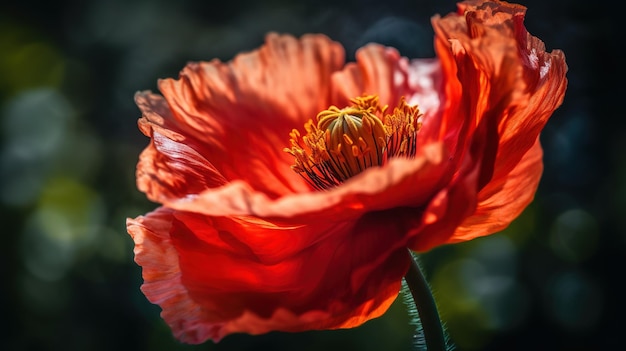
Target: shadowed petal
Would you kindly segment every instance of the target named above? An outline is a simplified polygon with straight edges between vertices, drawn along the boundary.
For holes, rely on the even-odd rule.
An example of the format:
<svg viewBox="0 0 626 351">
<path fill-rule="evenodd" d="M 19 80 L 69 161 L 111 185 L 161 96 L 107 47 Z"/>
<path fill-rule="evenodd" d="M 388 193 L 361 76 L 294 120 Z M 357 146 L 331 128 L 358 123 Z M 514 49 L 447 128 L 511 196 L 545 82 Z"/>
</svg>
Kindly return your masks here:
<svg viewBox="0 0 626 351">
<path fill-rule="evenodd" d="M 434 195 L 425 205 L 421 220 L 413 223 L 406 235 L 410 240 L 407 246 L 417 252 L 426 252 L 438 246 L 448 243 L 460 224 L 475 211 L 477 199 L 477 186 L 479 182 L 483 157 L 481 146 L 471 148 L 466 155 L 458 171 L 451 180 Z M 485 146 L 479 138 L 476 144 Z"/>
<path fill-rule="evenodd" d="M 463 221 L 448 242 L 452 243 L 468 240 L 500 231 L 506 228 L 526 207 L 533 199 L 540 180 L 543 168 L 542 150 L 538 139 L 535 144 L 509 174 L 505 177 L 500 177 L 490 182 L 479 194 L 477 211 Z"/>
<path fill-rule="evenodd" d="M 248 218 L 214 218 L 160 208 L 144 217 L 128 221 L 128 230 L 136 244 L 136 260 L 143 268 L 144 283 L 142 290 L 150 301 L 163 307 L 162 317 L 172 328 L 177 338 L 184 342 L 200 343 L 210 338 L 216 341 L 228 334 L 239 332 L 258 334 L 274 330 L 295 331 L 354 327 L 382 314 L 394 300 L 400 288 L 400 280 L 408 266 L 405 244 L 401 239 L 406 229 L 400 222 L 390 222 L 385 214 L 371 214 L 357 222 L 329 222 L 314 226 L 294 226 Z M 382 241 L 392 241 L 394 245 L 382 245 Z"/>
<path fill-rule="evenodd" d="M 438 246 L 449 243 L 451 238 L 463 220 L 472 214 L 476 207 L 476 171 L 472 176 L 468 176 L 458 179 L 447 187 L 439 191 L 428 204 L 423 214 L 423 219 L 407 233 L 407 237 L 412 238 L 407 247 L 417 252 L 426 252 Z"/>
</svg>

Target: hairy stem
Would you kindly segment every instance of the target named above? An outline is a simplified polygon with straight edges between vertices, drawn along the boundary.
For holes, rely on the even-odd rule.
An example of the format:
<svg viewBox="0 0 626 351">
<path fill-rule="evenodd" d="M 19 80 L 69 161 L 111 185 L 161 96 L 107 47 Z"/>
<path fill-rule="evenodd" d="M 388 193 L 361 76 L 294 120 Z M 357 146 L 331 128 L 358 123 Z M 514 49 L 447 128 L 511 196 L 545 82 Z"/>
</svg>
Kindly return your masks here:
<svg viewBox="0 0 626 351">
<path fill-rule="evenodd" d="M 423 336 L 427 351 L 447 351 L 445 335 L 434 298 L 427 282 L 418 263 L 411 252 L 409 251 L 409 255 L 411 258 L 411 264 L 408 271 L 405 276 L 405 281 L 411 293 L 421 324 Z"/>
</svg>

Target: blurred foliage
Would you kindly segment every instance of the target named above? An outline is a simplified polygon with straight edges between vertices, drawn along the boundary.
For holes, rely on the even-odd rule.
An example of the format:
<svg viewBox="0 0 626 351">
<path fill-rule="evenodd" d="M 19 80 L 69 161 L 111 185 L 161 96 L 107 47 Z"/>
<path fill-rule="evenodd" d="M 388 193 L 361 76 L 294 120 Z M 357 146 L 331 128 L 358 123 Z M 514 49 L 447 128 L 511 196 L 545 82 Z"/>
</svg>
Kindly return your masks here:
<svg viewBox="0 0 626 351">
<path fill-rule="evenodd" d="M 431 15 L 455 11 L 454 1 L 360 1 L 358 7 L 349 1 L 179 1 L 65 1 L 10 2 L 0 9 L 0 206 L 4 230 L 1 260 L 0 316 L 4 316 L 0 350 L 410 350 L 412 334 L 406 310 L 399 299 L 384 316 L 352 330 L 275 333 L 260 336 L 232 335 L 217 344 L 183 345 L 175 341 L 159 316 L 159 307 L 150 304 L 140 292 L 141 270 L 133 261 L 131 238 L 126 234 L 125 219 L 145 213 L 156 207 L 135 189 L 134 174 L 137 157 L 148 141 L 135 127 L 139 112 L 132 99 L 136 90 L 156 89 L 157 78 L 174 77 L 188 60 L 230 59 L 237 53 L 258 47 L 269 30 L 290 33 L 323 32 L 344 44 L 350 60 L 356 49 L 371 40 L 396 47 L 407 57 L 433 57 Z M 559 0 L 550 2 L 522 1 L 529 8 L 526 23 L 530 32 L 543 40 L 549 49 L 564 49 L 569 67 L 569 86 L 564 105 L 556 112 L 541 136 L 545 151 L 545 173 L 534 203 L 505 232 L 462 244 L 442 247 L 421 256 L 448 330 L 458 350 L 585 350 L 620 349 L 624 310 L 621 283 L 626 241 L 626 128 L 618 104 L 624 96 L 624 66 L 617 62 L 617 23 L 609 11 L 597 12 L 580 1 Z"/>
</svg>

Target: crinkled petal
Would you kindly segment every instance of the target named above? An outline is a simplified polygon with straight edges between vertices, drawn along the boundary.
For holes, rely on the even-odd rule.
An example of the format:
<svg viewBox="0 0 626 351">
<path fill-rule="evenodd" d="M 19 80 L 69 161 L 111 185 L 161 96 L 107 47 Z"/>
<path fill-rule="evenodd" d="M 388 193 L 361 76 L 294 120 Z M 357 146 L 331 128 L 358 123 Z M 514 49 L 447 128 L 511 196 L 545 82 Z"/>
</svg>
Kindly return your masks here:
<svg viewBox="0 0 626 351">
<path fill-rule="evenodd" d="M 376 44 L 369 44 L 357 50 L 356 55 L 356 63 L 351 63 L 347 64 L 343 71 L 335 73 L 332 79 L 335 96 L 333 100 L 339 104 L 339 107 L 348 106 L 351 98 L 367 94 L 375 94 L 379 96 L 381 104 L 396 104 L 400 96 L 395 88 L 394 75 L 399 70 L 398 68 L 401 57 L 396 49 Z"/>
<path fill-rule="evenodd" d="M 523 24 L 526 8 L 520 5 L 486 1 L 461 3 L 459 10 L 466 12 L 467 30 L 470 36 L 469 42 L 481 41 L 485 38 L 506 37 L 510 43 L 506 47 L 515 47 L 517 61 L 512 61 L 509 67 L 502 65 L 499 73 L 496 65 L 494 75 L 505 76 L 499 82 L 493 85 L 492 90 L 500 90 L 507 85 L 513 88 L 510 105 L 503 109 L 498 128 L 499 144 L 494 177 L 504 176 L 514 168 L 522 157 L 533 145 L 551 115 L 562 104 L 567 84 L 566 74 L 567 68 L 563 52 L 557 49 L 550 53 L 546 52 L 544 42 L 529 34 Z M 478 51 L 472 47 L 473 52 Z M 484 65 L 484 61 L 478 63 Z"/>
<path fill-rule="evenodd" d="M 457 119 L 462 116 L 465 124 L 469 123 L 463 133 L 459 134 L 457 152 L 451 151 L 455 159 L 466 157 L 467 153 L 480 144 L 483 151 L 479 175 L 476 213 L 464 222 L 475 230 L 482 219 L 499 217 L 497 222 L 484 222 L 480 230 L 470 232 L 465 230 L 452 236 L 453 241 L 466 240 L 501 229 L 513 220 L 533 198 L 542 171 L 540 145 L 536 146 L 540 132 L 553 112 L 562 102 L 567 82 L 565 75 L 567 69 L 562 51 L 557 50 L 547 54 L 541 41 L 529 35 L 523 25 L 525 10 L 523 6 L 494 1 L 469 1 L 459 4 L 459 12 L 442 18 L 435 16 L 432 22 L 435 30 L 437 52 L 442 62 L 445 90 L 458 95 L 445 109 L 440 131 L 448 130 L 447 126 L 460 123 L 447 123 L 447 118 Z M 529 185 L 515 189 L 515 197 L 510 197 L 515 183 Z M 487 126 L 480 130 L 479 125 Z"/>
<path fill-rule="evenodd" d="M 149 300 L 161 306 L 163 318 L 171 327 L 179 340 L 190 343 L 200 343 L 208 339 L 219 340 L 226 335 L 239 332 L 258 334 L 275 330 L 284 331 L 297 331 L 354 327 L 385 312 L 396 297 L 409 262 L 403 239 L 405 230 L 401 221 L 391 221 L 385 213 L 368 214 L 356 222 L 321 222 L 317 225 L 293 226 L 246 217 L 209 217 L 161 208 L 143 217 L 127 220 L 128 230 L 135 242 L 135 259 L 143 268 L 144 283 L 142 290 Z"/>
<path fill-rule="evenodd" d="M 463 221 L 447 242 L 452 243 L 468 240 L 500 231 L 504 229 L 532 202 L 541 177 L 543 167 L 541 146 L 538 139 L 535 144 L 509 174 L 505 177 L 500 177 L 490 182 L 478 195 L 478 204 L 474 213 Z"/>
<path fill-rule="evenodd" d="M 409 239 L 408 248 L 418 252 L 425 252 L 435 247 L 448 243 L 460 224 L 475 211 L 477 202 L 477 193 L 482 171 L 482 164 L 485 160 L 483 149 L 488 146 L 484 139 L 477 138 L 466 154 L 458 170 L 454 175 L 425 205 L 421 220 L 413 222 L 406 235 Z M 477 130 L 483 131 L 487 129 L 488 124 L 482 123 Z"/>
<path fill-rule="evenodd" d="M 182 129 L 181 133 L 202 141 L 201 149 L 196 151 L 205 157 L 227 181 L 243 180 L 256 190 L 262 191 L 270 197 L 276 197 L 307 188 L 303 180 L 290 170 L 293 158 L 282 150 L 288 145 L 288 135 L 292 129 L 299 128 L 309 119 L 314 117 L 319 111 L 328 107 L 331 74 L 341 68 L 344 62 L 343 47 L 322 35 L 306 35 L 299 39 L 286 35 L 271 34 L 267 35 L 265 45 L 258 50 L 239 55 L 226 64 L 216 60 L 209 62 L 189 63 L 180 74 L 179 79 L 164 79 L 159 81 L 159 89 L 166 99 L 176 124 Z"/>
<path fill-rule="evenodd" d="M 438 246 L 452 242 L 451 238 L 463 220 L 469 216 L 475 211 L 476 205 L 476 188 L 478 173 L 476 167 L 473 172 L 467 174 L 463 177 L 459 177 L 437 193 L 429 203 L 424 211 L 422 220 L 415 225 L 407 232 L 407 236 L 410 240 L 408 247 L 417 252 L 426 252 Z"/>
<path fill-rule="evenodd" d="M 139 121 L 140 128 L 146 135 L 152 137 L 150 143 L 141 154 L 137 165 L 136 178 L 138 189 L 146 194 L 149 199 L 156 202 L 161 202 L 173 198 L 179 198 L 202 191 L 205 189 L 218 187 L 226 184 L 226 179 L 195 149 L 201 149 L 199 142 L 192 137 L 183 135 L 173 119 L 162 96 L 144 92 L 136 94 L 135 98 L 137 103 L 144 115 Z"/>
<path fill-rule="evenodd" d="M 324 191 L 309 192 L 287 195 L 277 199 L 270 199 L 265 194 L 255 191 L 244 182 L 232 182 L 223 187 L 206 191 L 197 195 L 178 200 L 167 202 L 166 206 L 179 210 L 212 216 L 249 215 L 265 218 L 281 218 L 298 223 L 309 223 L 330 218 L 337 220 L 354 219 L 368 212 L 385 210 L 400 207 L 422 207 L 451 177 L 447 155 L 441 144 L 424 145 L 414 159 L 392 159 L 387 165 L 368 169 L 335 188 Z"/>
<path fill-rule="evenodd" d="M 382 105 L 388 105 L 392 108 L 397 105 L 401 97 L 405 97 L 408 103 L 419 106 L 421 113 L 428 117 L 439 112 L 440 103 L 443 98 L 441 88 L 441 73 L 439 61 L 435 59 L 418 59 L 410 60 L 406 57 L 402 57 L 396 49 L 376 44 L 369 44 L 357 50 L 355 63 L 347 63 L 343 70 L 332 74 L 332 103 L 339 107 L 347 106 L 352 98 L 363 95 L 374 94 L 378 96 Z"/>
</svg>

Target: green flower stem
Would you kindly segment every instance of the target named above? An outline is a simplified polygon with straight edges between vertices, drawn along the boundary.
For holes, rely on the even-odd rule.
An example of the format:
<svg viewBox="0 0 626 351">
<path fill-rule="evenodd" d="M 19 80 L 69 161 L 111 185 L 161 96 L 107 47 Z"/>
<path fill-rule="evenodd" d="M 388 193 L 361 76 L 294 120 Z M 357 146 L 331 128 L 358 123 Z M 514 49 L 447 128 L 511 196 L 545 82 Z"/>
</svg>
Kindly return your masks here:
<svg viewBox="0 0 626 351">
<path fill-rule="evenodd" d="M 418 263 L 411 252 L 409 250 L 409 255 L 411 259 L 411 264 L 408 271 L 405 276 L 405 281 L 410 291 L 418 313 L 422 328 L 427 351 L 446 351 L 447 349 L 443 328 L 434 298 L 427 282 Z"/>
</svg>

